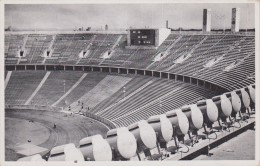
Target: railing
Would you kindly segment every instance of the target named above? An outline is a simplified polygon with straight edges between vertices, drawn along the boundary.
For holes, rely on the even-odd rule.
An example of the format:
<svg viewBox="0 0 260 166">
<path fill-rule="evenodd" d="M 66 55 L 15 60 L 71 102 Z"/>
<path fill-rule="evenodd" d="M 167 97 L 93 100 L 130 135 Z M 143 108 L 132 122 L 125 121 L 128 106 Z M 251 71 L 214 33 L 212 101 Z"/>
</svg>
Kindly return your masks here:
<svg viewBox="0 0 260 166">
<path fill-rule="evenodd" d="M 111 129 L 116 128 L 116 125 L 112 122 L 104 118 L 91 113 L 86 112 L 86 113 L 83 114 L 88 117 L 96 120 L 106 125 L 107 126 Z"/>
<path fill-rule="evenodd" d="M 36 110 L 40 110 L 55 111 L 60 111 L 63 109 L 60 107 L 55 107 L 40 105 L 5 105 L 5 109 L 21 109 Z"/>
<path fill-rule="evenodd" d="M 5 34 L 10 34 L 17 35 L 22 34 L 20 35 L 29 34 L 75 34 L 114 34 L 127 34 L 127 30 L 114 30 L 104 31 L 100 30 L 84 31 L 74 31 L 70 30 L 50 31 L 33 31 L 27 30 L 29 31 L 5 31 Z M 247 31 L 234 32 L 236 33 L 229 31 L 214 31 L 214 30 L 210 32 L 203 32 L 202 30 L 192 31 L 183 30 L 179 31 L 175 30 L 170 32 L 173 34 L 189 35 L 192 34 L 197 35 L 195 34 L 202 35 L 212 35 L 212 34 L 216 35 L 220 34 L 224 35 L 226 34 L 243 35 L 254 36 L 255 34 L 255 32 L 249 31 L 245 32 Z"/>
<path fill-rule="evenodd" d="M 56 64 L 40 65 L 36 64 L 24 65 L 9 64 L 4 66 L 6 71 L 27 70 L 35 70 L 56 71 L 76 71 L 97 72 L 111 73 L 124 74 L 129 74 L 140 75 L 156 77 L 170 79 L 181 81 L 186 83 L 195 84 L 195 85 L 204 87 L 214 91 L 217 91 L 221 93 L 228 92 L 228 89 L 225 88 L 210 82 L 199 79 L 199 78 L 176 74 L 177 73 L 172 73 L 160 71 L 142 69 L 132 68 L 117 67 L 105 66 L 97 66 L 76 65 Z"/>
</svg>

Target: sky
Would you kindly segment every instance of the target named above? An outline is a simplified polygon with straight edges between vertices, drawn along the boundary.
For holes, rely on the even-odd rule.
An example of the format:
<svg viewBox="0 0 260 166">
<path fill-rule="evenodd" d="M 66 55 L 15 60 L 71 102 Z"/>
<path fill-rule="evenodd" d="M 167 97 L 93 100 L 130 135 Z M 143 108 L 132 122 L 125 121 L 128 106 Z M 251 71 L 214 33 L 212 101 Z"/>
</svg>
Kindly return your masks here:
<svg viewBox="0 0 260 166">
<path fill-rule="evenodd" d="M 202 12 L 204 8 L 210 8 L 212 11 L 212 29 L 221 28 L 219 29 L 230 28 L 231 24 L 231 9 L 235 7 L 240 7 L 240 28 L 254 28 L 255 26 L 254 19 L 255 21 L 254 12 L 255 14 L 254 4 L 243 3 L 237 4 L 208 4 L 204 3 L 198 4 L 183 4 L 179 3 L 175 4 L 167 4 L 162 4 L 5 4 L 5 29 L 9 26 L 16 29 L 25 30 L 55 30 L 72 29 L 82 27 L 86 28 L 88 27 L 92 27 L 92 29 L 103 29 L 107 23 L 109 30 L 118 29 L 126 29 L 130 27 L 141 28 L 147 27 L 156 28 L 164 27 L 167 19 L 169 22 L 169 27 L 174 28 L 191 28 L 198 29 L 202 28 Z"/>
</svg>

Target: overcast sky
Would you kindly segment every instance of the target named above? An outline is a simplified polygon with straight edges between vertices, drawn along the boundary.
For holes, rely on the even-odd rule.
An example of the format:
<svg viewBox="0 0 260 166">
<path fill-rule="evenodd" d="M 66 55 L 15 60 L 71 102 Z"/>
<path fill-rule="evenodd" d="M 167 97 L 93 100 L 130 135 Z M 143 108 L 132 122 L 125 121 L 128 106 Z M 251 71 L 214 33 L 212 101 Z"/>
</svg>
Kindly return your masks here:
<svg viewBox="0 0 260 166">
<path fill-rule="evenodd" d="M 66 4 L 63 5 L 59 4 L 30 5 L 8 4 L 5 5 L 5 27 L 11 26 L 17 29 L 55 29 L 59 30 L 64 29 L 71 29 L 78 28 L 83 26 L 85 28 L 90 26 L 92 29 L 97 28 L 104 28 L 105 24 L 108 24 L 109 29 L 125 29 L 131 26 L 140 28 L 145 26 L 150 27 L 165 27 L 165 21 L 169 19 L 169 27 L 174 28 L 182 27 L 185 28 L 202 28 L 202 11 L 204 8 L 208 8 L 212 9 L 212 28 L 230 28 L 231 24 L 231 9 L 234 7 L 239 7 L 241 11 L 240 18 L 240 28 L 255 28 L 254 19 L 254 4 L 180 4 L 74 4 L 76 5 Z"/>
</svg>

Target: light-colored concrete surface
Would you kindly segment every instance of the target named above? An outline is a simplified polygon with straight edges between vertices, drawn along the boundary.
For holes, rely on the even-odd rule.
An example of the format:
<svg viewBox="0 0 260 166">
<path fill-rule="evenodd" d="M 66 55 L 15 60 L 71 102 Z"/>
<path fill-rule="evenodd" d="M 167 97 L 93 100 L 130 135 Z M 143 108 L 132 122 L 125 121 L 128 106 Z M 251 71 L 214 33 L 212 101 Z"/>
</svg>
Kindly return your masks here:
<svg viewBox="0 0 260 166">
<path fill-rule="evenodd" d="M 255 158 L 255 131 L 253 130 L 247 130 L 246 132 L 242 133 L 241 134 L 222 144 L 215 148 L 210 150 L 210 154 L 211 152 L 212 154 L 210 157 L 206 155 L 201 155 L 194 159 L 197 160 L 254 160 Z"/>
</svg>

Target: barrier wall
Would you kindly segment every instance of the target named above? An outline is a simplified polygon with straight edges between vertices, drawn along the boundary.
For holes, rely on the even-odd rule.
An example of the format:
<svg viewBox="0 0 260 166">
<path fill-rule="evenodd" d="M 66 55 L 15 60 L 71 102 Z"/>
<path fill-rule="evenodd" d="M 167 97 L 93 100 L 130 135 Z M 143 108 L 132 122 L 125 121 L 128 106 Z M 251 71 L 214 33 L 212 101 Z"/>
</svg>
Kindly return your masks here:
<svg viewBox="0 0 260 166">
<path fill-rule="evenodd" d="M 131 68 L 114 67 L 104 66 L 90 66 L 68 65 L 62 65 L 58 64 L 48 65 L 31 65 L 33 64 L 27 65 L 22 65 L 18 64 L 20 65 L 5 65 L 5 71 L 34 70 L 56 71 L 75 71 L 96 72 L 112 73 L 123 74 L 129 74 L 140 75 L 156 77 L 181 81 L 186 83 L 195 84 L 195 85 L 204 87 L 213 91 L 217 91 L 220 93 L 228 92 L 229 91 L 225 88 L 220 86 L 197 78 L 184 75 L 178 75 L 180 74 L 166 72 L 150 70 L 146 70 Z"/>
</svg>

